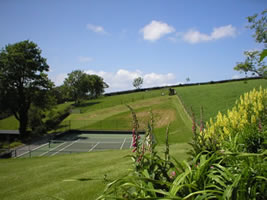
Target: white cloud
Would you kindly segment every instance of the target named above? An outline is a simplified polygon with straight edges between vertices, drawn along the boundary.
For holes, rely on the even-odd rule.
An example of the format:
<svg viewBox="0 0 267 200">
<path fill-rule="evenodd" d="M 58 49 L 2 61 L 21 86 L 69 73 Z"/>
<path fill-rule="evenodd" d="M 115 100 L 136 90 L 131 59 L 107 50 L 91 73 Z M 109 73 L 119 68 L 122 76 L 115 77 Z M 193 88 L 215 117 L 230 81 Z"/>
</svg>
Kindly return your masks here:
<svg viewBox="0 0 267 200">
<path fill-rule="evenodd" d="M 234 37 L 237 33 L 236 28 L 231 25 L 225 25 L 227 26 L 223 26 L 216 28 L 214 28 L 212 33 L 210 35 L 202 33 L 199 32 L 199 31 L 191 29 L 186 33 L 183 36 L 183 40 L 192 44 L 198 43 L 207 41 L 216 40 L 226 37 Z"/>
<path fill-rule="evenodd" d="M 235 75 L 231 77 L 233 78 L 231 79 L 238 79 L 242 77 L 239 75 Z"/>
<path fill-rule="evenodd" d="M 106 34 L 107 34 L 107 33 L 102 26 L 99 26 L 91 24 L 87 24 L 86 27 L 87 29 L 97 33 Z"/>
<path fill-rule="evenodd" d="M 163 22 L 153 20 L 150 24 L 147 25 L 139 31 L 143 34 L 143 36 L 144 40 L 155 41 L 159 39 L 165 35 L 171 33 L 175 32 L 175 29 L 167 24 Z"/>
<path fill-rule="evenodd" d="M 65 77 L 66 79 L 68 75 L 66 74 L 68 73 L 61 73 L 63 74 L 59 74 L 55 76 L 52 76 L 51 79 L 55 84 L 57 86 L 58 86 L 62 85 L 65 79 Z"/>
<path fill-rule="evenodd" d="M 90 57 L 83 56 L 79 56 L 78 59 L 79 62 L 83 63 L 87 63 L 92 61 L 93 59 Z"/>
<path fill-rule="evenodd" d="M 132 83 L 134 79 L 140 76 L 144 78 L 143 88 L 150 87 L 163 86 L 175 84 L 176 82 L 174 74 L 170 73 L 165 74 L 149 73 L 146 74 L 139 70 L 134 71 L 130 71 L 123 69 L 119 69 L 117 72 L 113 72 L 97 71 L 90 70 L 84 71 L 89 74 L 94 74 L 98 75 L 102 77 L 107 84 L 108 82 L 109 88 L 105 90 L 107 91 L 105 92 L 119 91 L 133 89 Z"/>
<path fill-rule="evenodd" d="M 234 37 L 236 34 L 236 28 L 231 25 L 226 25 L 228 26 L 217 27 L 219 28 L 214 28 L 212 33 L 211 36 L 212 39 L 219 39 L 225 37 Z"/>
<path fill-rule="evenodd" d="M 138 70 L 133 71 L 129 71 L 125 69 L 120 69 L 115 72 L 110 72 L 99 70 L 101 71 L 87 70 L 83 71 L 88 74 L 95 74 L 102 77 L 106 83 L 108 83 L 109 87 L 104 91 L 109 92 L 111 92 L 127 90 L 135 89 L 132 84 L 133 80 L 138 77 L 143 77 L 144 81 L 142 88 L 155 87 L 160 86 L 164 86 L 178 84 L 175 75 L 171 73 L 163 74 L 153 72 L 149 73 L 143 73 L 142 71 Z M 56 87 L 62 85 L 64 81 L 67 77 L 67 73 L 63 73 L 55 76 L 51 76 L 51 80 L 55 83 Z"/>
<path fill-rule="evenodd" d="M 144 77 L 144 85 L 146 85 L 146 87 L 161 86 L 165 85 L 169 85 L 171 80 L 172 82 L 175 78 L 174 74 L 170 73 L 166 74 L 160 74 L 152 73 L 148 73 L 150 74 L 145 74 Z M 157 85 L 154 84 L 156 83 Z"/>
</svg>

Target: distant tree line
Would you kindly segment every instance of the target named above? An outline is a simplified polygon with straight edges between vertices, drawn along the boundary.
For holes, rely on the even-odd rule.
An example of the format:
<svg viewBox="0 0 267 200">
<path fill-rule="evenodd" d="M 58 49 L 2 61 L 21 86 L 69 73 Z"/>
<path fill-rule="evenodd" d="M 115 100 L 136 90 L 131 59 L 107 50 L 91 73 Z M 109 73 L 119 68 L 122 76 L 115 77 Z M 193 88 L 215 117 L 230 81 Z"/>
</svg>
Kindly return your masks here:
<svg viewBox="0 0 267 200">
<path fill-rule="evenodd" d="M 32 41 L 25 40 L 14 44 L 8 44 L 0 52 L 0 119 L 13 114 L 19 122 L 19 129 L 21 137 L 24 138 L 29 136 L 29 131 L 27 131 L 30 127 L 34 132 L 39 126 L 43 130 L 45 125 L 43 119 L 47 118 L 46 111 L 51 110 L 56 104 L 65 102 L 67 100 L 75 101 L 75 104 L 79 104 L 82 100 L 90 98 L 96 98 L 103 94 L 104 90 L 108 86 L 100 76 L 87 74 L 80 70 L 76 70 L 70 73 L 61 86 L 55 87 L 53 82 L 48 77 L 47 73 L 49 69 L 46 59 L 41 56 L 41 49 Z M 51 121 L 56 121 L 66 115 L 67 111 L 59 115 L 50 113 L 50 120 L 47 120 L 48 124 L 53 124 Z"/>
</svg>

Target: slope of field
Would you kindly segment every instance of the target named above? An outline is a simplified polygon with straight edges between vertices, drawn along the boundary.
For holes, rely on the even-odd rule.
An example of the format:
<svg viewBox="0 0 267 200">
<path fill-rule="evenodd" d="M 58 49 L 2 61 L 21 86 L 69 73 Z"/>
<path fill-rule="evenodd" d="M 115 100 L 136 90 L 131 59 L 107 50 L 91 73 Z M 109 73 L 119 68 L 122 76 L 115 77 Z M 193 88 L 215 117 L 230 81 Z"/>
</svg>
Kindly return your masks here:
<svg viewBox="0 0 267 200">
<path fill-rule="evenodd" d="M 150 109 L 153 114 L 155 134 L 158 142 L 163 143 L 165 138 L 165 134 L 167 126 L 170 125 L 169 129 L 170 135 L 170 143 L 184 142 L 188 142 L 191 137 L 191 125 L 190 120 L 185 114 L 181 106 L 178 102 L 177 96 L 170 96 L 166 95 L 162 96 L 158 95 L 158 97 L 151 98 L 147 99 L 130 102 L 127 105 L 129 105 L 133 108 L 136 113 L 140 127 L 138 128 L 141 130 L 145 130 L 151 117 L 150 113 Z M 71 114 L 63 123 L 71 125 L 71 129 L 88 130 L 93 130 L 97 129 L 106 130 L 132 130 L 132 116 L 130 111 L 126 105 L 120 105 L 115 105 L 117 106 L 89 110 L 88 108 L 86 112 L 79 114 Z"/>
<path fill-rule="evenodd" d="M 204 121 L 208 121 L 210 117 L 215 117 L 219 111 L 226 113 L 228 109 L 232 108 L 241 95 L 254 89 L 254 88 L 258 89 L 261 85 L 263 88 L 267 88 L 267 79 L 261 79 L 257 80 L 248 80 L 245 84 L 244 81 L 222 83 L 218 84 L 212 84 L 195 86 L 185 87 L 177 87 L 176 90 L 178 95 L 182 101 L 189 113 L 191 106 L 196 116 L 199 121 L 200 117 L 200 109 L 203 105 L 204 113 L 204 117 L 203 115 Z"/>
<path fill-rule="evenodd" d="M 117 95 L 111 96 L 105 96 L 98 98 L 94 100 L 90 100 L 85 102 L 80 106 L 76 107 L 76 109 L 79 109 L 81 114 L 88 111 L 92 111 L 101 109 L 113 107 L 119 105 L 123 105 L 127 104 L 141 100 L 150 99 L 155 97 L 159 97 L 159 96 L 168 94 L 168 89 L 159 89 L 157 90 L 153 90 L 137 92 L 126 94 Z"/>
<path fill-rule="evenodd" d="M 42 157 L 22 159 L 23 158 L 14 159 L 0 160 L 0 194 L 1 200 L 33 200 L 40 199 L 44 200 L 59 199 L 70 200 L 77 199 L 81 200 L 96 199 L 103 191 L 107 183 L 106 178 L 109 182 L 126 174 L 128 169 L 131 168 L 131 159 L 124 156 L 131 154 L 131 150 L 116 150 L 118 151 L 96 152 L 66 155 L 50 157 Z M 170 152 L 176 159 L 181 161 L 187 158 L 185 153 L 189 147 L 187 144 L 176 144 L 170 146 Z M 157 150 L 162 153 L 164 150 L 162 147 Z"/>
</svg>

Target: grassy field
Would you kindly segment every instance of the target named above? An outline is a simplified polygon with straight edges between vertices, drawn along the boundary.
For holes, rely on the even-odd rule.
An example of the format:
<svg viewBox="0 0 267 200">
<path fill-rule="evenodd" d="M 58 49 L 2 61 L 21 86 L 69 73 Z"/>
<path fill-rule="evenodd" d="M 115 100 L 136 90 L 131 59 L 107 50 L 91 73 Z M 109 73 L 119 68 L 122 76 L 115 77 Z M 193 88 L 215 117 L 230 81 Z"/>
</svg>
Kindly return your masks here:
<svg viewBox="0 0 267 200">
<path fill-rule="evenodd" d="M 97 99 L 83 102 L 80 106 L 76 107 L 76 110 L 79 110 L 80 113 L 84 113 L 88 111 L 92 111 L 107 108 L 113 107 L 119 105 L 123 105 L 135 102 L 141 100 L 150 99 L 152 98 L 161 96 L 163 93 L 164 95 L 168 94 L 168 89 L 157 89 L 159 90 L 154 90 L 137 92 L 133 93 L 110 96 L 107 96 L 101 97 Z"/>
<path fill-rule="evenodd" d="M 74 154 L 58 156 L 26 159 L 21 158 L 17 159 L 0 160 L 0 194 L 1 200 L 33 200 L 40 199 L 44 200 L 57 199 L 71 200 L 76 199 L 82 200 L 95 199 L 101 194 L 107 182 L 103 179 L 106 173 L 108 181 L 121 177 L 126 174 L 131 164 L 131 159 L 124 156 L 131 154 L 131 150 L 115 150 L 117 151 L 98 152 Z M 180 161 L 186 159 L 186 155 L 185 153 L 189 147 L 187 144 L 182 143 L 176 144 L 170 146 L 171 155 Z M 159 146 L 158 151 L 163 153 L 163 148 Z"/>
<path fill-rule="evenodd" d="M 0 120 L 0 129 L 5 130 L 15 130 L 19 128 L 19 123 L 17 119 L 13 116 L 9 116 L 11 117 L 8 117 L 4 119 Z"/>
<path fill-rule="evenodd" d="M 155 134 L 158 142 L 163 144 L 165 137 L 165 131 L 169 123 L 170 125 L 169 129 L 170 135 L 170 142 L 173 143 L 181 142 L 185 142 L 189 140 L 191 136 L 191 126 L 190 119 L 185 115 L 184 111 L 181 106 L 178 102 L 177 96 L 171 96 L 166 95 L 132 102 L 128 103 L 135 111 L 139 122 L 140 130 L 145 130 L 150 119 L 150 110 L 152 111 L 154 119 L 155 129 Z M 132 126 L 132 116 L 130 110 L 124 105 L 118 105 L 115 106 L 90 110 L 89 109 L 85 112 L 80 114 L 72 114 L 64 120 L 63 124 L 69 125 L 71 129 L 90 130 L 94 129 L 109 130 L 131 130 Z"/>
<path fill-rule="evenodd" d="M 177 87 L 176 90 L 178 95 L 181 99 L 187 110 L 190 111 L 191 106 L 198 120 L 200 119 L 200 109 L 203 105 L 204 113 L 204 121 L 208 121 L 210 117 L 215 117 L 219 111 L 226 113 L 228 109 L 232 108 L 239 97 L 244 93 L 259 87 L 262 86 L 262 88 L 267 88 L 267 79 L 262 79 L 260 80 L 248 80 L 246 84 L 244 81 L 232 82 L 217 84 L 201 85 L 197 86 L 183 87 Z"/>
</svg>

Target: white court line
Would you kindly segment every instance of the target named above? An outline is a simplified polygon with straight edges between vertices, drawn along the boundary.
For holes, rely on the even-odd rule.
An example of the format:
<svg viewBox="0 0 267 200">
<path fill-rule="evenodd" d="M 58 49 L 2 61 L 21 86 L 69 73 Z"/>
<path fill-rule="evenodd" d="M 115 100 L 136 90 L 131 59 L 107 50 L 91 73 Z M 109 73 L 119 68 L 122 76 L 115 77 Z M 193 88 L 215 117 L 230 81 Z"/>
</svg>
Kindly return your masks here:
<svg viewBox="0 0 267 200">
<path fill-rule="evenodd" d="M 95 144 L 88 152 L 90 152 L 101 142 L 99 142 Z"/>
<path fill-rule="evenodd" d="M 121 144 L 121 142 L 101 142 L 101 144 Z M 97 141 L 93 142 L 79 142 L 79 144 L 95 144 Z"/>
<path fill-rule="evenodd" d="M 74 141 L 68 145 L 58 151 L 51 155 L 52 156 L 56 155 L 57 154 L 70 146 L 79 141 L 79 138 L 78 140 Z"/>
<path fill-rule="evenodd" d="M 120 151 L 122 149 L 124 144 L 125 144 L 126 138 L 125 138 L 123 143 L 122 144 L 120 148 Z"/>
<path fill-rule="evenodd" d="M 49 143 L 46 143 L 42 145 L 35 148 L 29 151 L 23 153 L 16 157 L 17 158 L 22 156 L 30 152 L 31 151 L 31 152 L 36 150 L 48 144 Z M 19 150 L 18 149 L 18 151 L 19 151 Z"/>
<path fill-rule="evenodd" d="M 45 152 L 38 156 L 42 156 L 48 153 L 61 146 L 67 142 L 65 142 L 57 146 L 52 149 L 50 149 L 46 152 Z"/>
</svg>

